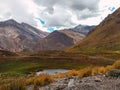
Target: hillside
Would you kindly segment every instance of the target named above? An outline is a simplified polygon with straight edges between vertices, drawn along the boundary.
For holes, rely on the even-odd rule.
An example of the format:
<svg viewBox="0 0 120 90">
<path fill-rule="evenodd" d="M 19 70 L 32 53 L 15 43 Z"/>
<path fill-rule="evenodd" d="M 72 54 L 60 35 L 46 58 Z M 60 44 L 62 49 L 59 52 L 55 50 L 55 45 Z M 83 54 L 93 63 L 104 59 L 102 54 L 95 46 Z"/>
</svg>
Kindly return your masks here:
<svg viewBox="0 0 120 90">
<path fill-rule="evenodd" d="M 0 57 L 8 57 L 15 56 L 19 56 L 17 54 L 9 51 L 0 50 Z"/>
<path fill-rule="evenodd" d="M 93 29 L 83 41 L 74 46 L 67 50 L 70 51 L 80 51 L 82 50 L 87 51 L 91 50 L 89 51 L 94 50 L 120 50 L 120 8 L 118 9 L 114 12 L 115 13 L 109 15 L 94 29 Z"/>
<path fill-rule="evenodd" d="M 40 40 L 38 48 L 40 49 L 38 50 L 62 50 L 75 44 L 81 40 L 85 37 L 83 34 L 69 30 L 61 30 L 59 31 L 55 31 L 50 34 L 46 37 L 41 40 Z"/>
<path fill-rule="evenodd" d="M 84 39 L 89 32 L 94 28 L 96 27 L 94 26 L 80 25 L 77 26 L 73 28 L 70 28 L 57 31 L 59 30 L 57 30 L 51 33 L 46 37 L 39 41 L 39 42 L 38 46 L 37 46 L 39 50 L 63 50 L 73 45 L 74 45 Z"/>
<path fill-rule="evenodd" d="M 62 50 L 76 44 L 78 42 L 82 40 L 93 27 L 94 26 L 85 26 L 79 25 L 74 28 L 70 29 L 55 31 L 51 33 L 44 32 L 33 27 L 25 23 L 19 23 L 16 21 L 12 19 L 2 22 L 0 22 L 0 50 L 5 50 L 15 52 L 27 51 L 31 51 L 48 50 Z"/>
<path fill-rule="evenodd" d="M 76 26 L 76 27 L 68 29 L 70 30 L 78 32 L 86 36 L 86 35 L 96 27 L 95 25 L 90 26 L 86 25 L 80 25 L 82 24 Z"/>
<path fill-rule="evenodd" d="M 0 49 L 3 50 L 12 51 L 14 52 L 27 51 L 25 50 L 29 51 L 33 50 L 35 48 L 34 45 L 38 42 L 36 41 L 47 36 L 49 34 L 45 32 L 43 32 L 27 24 L 23 23 L 22 24 L 17 22 L 16 21 L 11 19 L 12 20 L 3 21 L 5 22 L 0 22 Z"/>
</svg>

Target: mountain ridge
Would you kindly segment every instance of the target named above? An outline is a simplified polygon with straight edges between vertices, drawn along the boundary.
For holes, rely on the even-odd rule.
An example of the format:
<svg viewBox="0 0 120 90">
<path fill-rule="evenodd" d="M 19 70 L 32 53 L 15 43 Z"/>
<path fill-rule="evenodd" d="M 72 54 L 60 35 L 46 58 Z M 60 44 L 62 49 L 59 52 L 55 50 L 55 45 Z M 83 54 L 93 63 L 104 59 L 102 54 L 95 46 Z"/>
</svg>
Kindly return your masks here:
<svg viewBox="0 0 120 90">
<path fill-rule="evenodd" d="M 53 32 L 46 37 L 39 41 L 40 48 L 39 46 L 38 46 L 40 50 L 64 50 L 66 48 L 71 46 L 75 44 L 79 41 L 83 39 L 85 36 L 82 36 L 81 33 L 76 32 L 68 30 L 63 30 L 57 31 L 57 30 Z"/>
<path fill-rule="evenodd" d="M 11 51 L 16 52 L 27 51 L 31 51 L 48 50 L 64 50 L 64 49 L 69 47 L 75 44 L 83 39 L 90 30 L 88 30 L 89 28 L 83 30 L 80 28 L 84 28 L 89 26 L 85 26 L 79 25 L 72 29 L 57 30 L 51 33 L 44 32 L 40 30 L 35 28 L 28 24 L 23 22 L 24 23 L 19 23 L 16 21 L 12 19 L 2 22 L 0 22 L 0 49 L 3 50 Z M 82 33 L 80 32 L 84 31 L 83 32 L 86 30 L 88 32 Z M 77 27 L 79 29 L 74 29 Z"/>
<path fill-rule="evenodd" d="M 28 28 L 28 26 L 24 25 L 23 27 L 23 24 L 19 23 L 12 19 L 2 22 L 0 22 L 0 48 L 1 50 L 5 50 L 9 51 L 18 52 L 26 50 L 32 50 L 39 39 L 43 38 L 44 34 L 45 35 L 47 36 L 48 33 L 40 31 L 41 30 L 36 29 L 33 27 L 32 26 Z M 38 34 L 33 33 L 33 30 L 35 33 L 35 29 L 36 30 Z M 40 36 L 40 34 L 42 35 L 43 33 L 43 36 Z"/>
<path fill-rule="evenodd" d="M 112 13 L 114 14 L 109 14 L 98 26 L 89 33 L 87 37 L 83 39 L 84 40 L 78 43 L 79 44 L 72 46 L 74 47 L 69 48 L 68 51 L 71 50 L 69 51 L 74 51 L 89 50 L 87 51 L 91 50 L 89 51 L 94 50 L 120 50 L 120 8 L 119 8 L 114 12 Z"/>
</svg>

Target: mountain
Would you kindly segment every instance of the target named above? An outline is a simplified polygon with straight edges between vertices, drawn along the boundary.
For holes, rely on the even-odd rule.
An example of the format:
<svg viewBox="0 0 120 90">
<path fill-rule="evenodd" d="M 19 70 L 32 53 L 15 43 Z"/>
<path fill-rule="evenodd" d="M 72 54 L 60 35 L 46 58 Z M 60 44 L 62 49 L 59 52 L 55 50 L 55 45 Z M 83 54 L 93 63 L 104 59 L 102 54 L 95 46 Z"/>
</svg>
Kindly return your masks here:
<svg viewBox="0 0 120 90">
<path fill-rule="evenodd" d="M 86 35 L 96 27 L 95 25 L 90 26 L 86 25 L 79 25 L 73 28 L 68 29 L 74 31 L 75 31 L 80 33 L 84 35 Z"/>
<path fill-rule="evenodd" d="M 2 50 L 6 50 L 15 52 L 24 51 L 28 50 L 29 51 L 33 50 L 35 47 L 34 47 L 37 43 L 37 41 L 47 36 L 49 34 L 46 32 L 44 32 L 37 29 L 27 24 L 23 23 L 19 23 L 12 19 L 2 22 L 0 22 L 0 49 Z"/>
<path fill-rule="evenodd" d="M 74 45 L 79 42 L 84 38 L 85 38 L 87 34 L 91 31 L 92 31 L 93 28 L 95 28 L 95 26 L 79 25 L 73 28 L 60 30 L 58 32 L 57 30 L 52 33 L 51 33 L 46 37 L 42 39 L 39 43 L 40 47 L 38 48 L 41 50 L 63 50 L 73 45 Z"/>
<path fill-rule="evenodd" d="M 92 30 L 84 40 L 80 42 L 76 45 L 75 45 L 69 49 L 67 50 L 72 51 L 88 50 L 120 50 L 120 8 L 118 8 L 114 13 L 107 16 L 94 30 Z"/>
<path fill-rule="evenodd" d="M 21 23 L 22 27 L 26 30 L 32 33 L 32 35 L 33 33 L 35 38 L 35 36 L 39 38 L 43 38 L 49 35 L 49 33 L 41 31 L 41 30 L 36 29 L 36 28 L 31 26 L 31 25 L 25 23 Z"/>
<path fill-rule="evenodd" d="M 41 50 L 62 50 L 75 44 L 81 40 L 85 37 L 83 34 L 73 31 L 69 30 L 61 30 L 57 31 L 57 30 L 53 32 L 46 37 L 41 40 L 40 40 L 38 48 Z"/>
<path fill-rule="evenodd" d="M 55 31 L 51 33 L 44 32 L 33 27 L 28 24 L 24 23 L 19 23 L 12 19 L 2 22 L 0 22 L 0 50 L 5 50 L 15 52 L 27 51 L 31 51 L 48 50 L 62 50 L 76 44 L 78 42 L 82 40 L 87 35 L 88 31 L 90 31 L 93 26 L 92 27 L 88 26 L 84 26 L 80 25 L 74 28 L 70 29 Z"/>
<path fill-rule="evenodd" d="M 0 50 L 0 57 L 9 57 L 13 56 L 17 56 L 19 55 L 13 52 L 8 51 Z M 2 60 L 1 58 L 0 62 Z"/>
</svg>

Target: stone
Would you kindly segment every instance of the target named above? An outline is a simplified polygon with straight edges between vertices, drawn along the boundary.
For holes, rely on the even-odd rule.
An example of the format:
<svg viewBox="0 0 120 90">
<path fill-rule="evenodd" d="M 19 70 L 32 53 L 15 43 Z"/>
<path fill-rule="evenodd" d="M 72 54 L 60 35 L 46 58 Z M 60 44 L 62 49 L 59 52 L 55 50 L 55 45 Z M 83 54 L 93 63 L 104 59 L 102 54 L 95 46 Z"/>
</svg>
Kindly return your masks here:
<svg viewBox="0 0 120 90">
<path fill-rule="evenodd" d="M 101 82 L 103 81 L 99 78 L 97 77 L 96 76 L 94 81 L 97 82 Z"/>
<path fill-rule="evenodd" d="M 89 84 L 85 84 L 81 86 L 80 89 L 81 90 L 98 90 L 96 87 Z"/>
<path fill-rule="evenodd" d="M 73 87 L 75 87 L 74 83 L 74 79 L 70 79 L 69 83 L 68 84 L 68 90 L 72 90 Z"/>
<path fill-rule="evenodd" d="M 109 76 L 114 77 L 120 77 L 120 70 L 119 69 L 115 69 L 110 71 L 105 75 Z"/>
</svg>

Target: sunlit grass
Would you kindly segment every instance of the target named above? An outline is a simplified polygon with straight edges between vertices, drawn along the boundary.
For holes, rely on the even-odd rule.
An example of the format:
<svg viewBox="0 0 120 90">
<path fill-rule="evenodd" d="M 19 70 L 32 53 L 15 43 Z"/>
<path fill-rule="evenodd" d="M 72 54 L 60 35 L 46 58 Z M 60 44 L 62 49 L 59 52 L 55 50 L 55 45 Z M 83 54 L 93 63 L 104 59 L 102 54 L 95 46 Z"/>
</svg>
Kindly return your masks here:
<svg viewBox="0 0 120 90">
<path fill-rule="evenodd" d="M 94 66 L 96 67 L 92 66 L 89 66 L 83 69 L 79 70 L 72 70 L 66 73 L 60 73 L 53 76 L 56 78 L 60 78 L 74 76 L 78 76 L 80 78 L 88 76 L 92 76 L 100 74 L 104 74 L 109 71 L 115 69 L 119 69 L 120 67 L 120 60 L 116 61 L 113 65 L 101 66 Z"/>
<path fill-rule="evenodd" d="M 9 84 L 4 84 L 4 85 L 0 87 L 0 90 L 26 90 L 26 80 L 24 79 L 18 79 L 14 81 Z"/>
<path fill-rule="evenodd" d="M 68 72 L 64 73 L 60 73 L 53 75 L 41 74 L 38 76 L 22 76 L 21 78 L 21 76 L 17 78 L 17 77 L 13 79 L 10 79 L 9 76 L 8 79 L 5 79 L 4 80 L 6 80 L 2 82 L 5 84 L 2 85 L 1 83 L 0 88 L 0 90 L 26 90 L 26 87 L 30 85 L 34 85 L 33 86 L 35 90 L 39 87 L 46 85 L 47 85 L 53 82 L 55 78 L 61 78 L 75 76 L 79 78 L 90 76 L 92 76 L 100 74 L 105 74 L 105 73 L 114 69 L 120 69 L 120 60 L 116 61 L 113 65 L 101 66 L 89 66 L 83 69 L 77 70 L 72 70 Z M 8 77 L 7 76 L 4 76 L 4 78 L 6 78 L 7 78 Z M 1 81 L 2 80 L 4 79 L 2 77 Z M 6 82 L 8 83 L 5 83 Z"/>
</svg>

